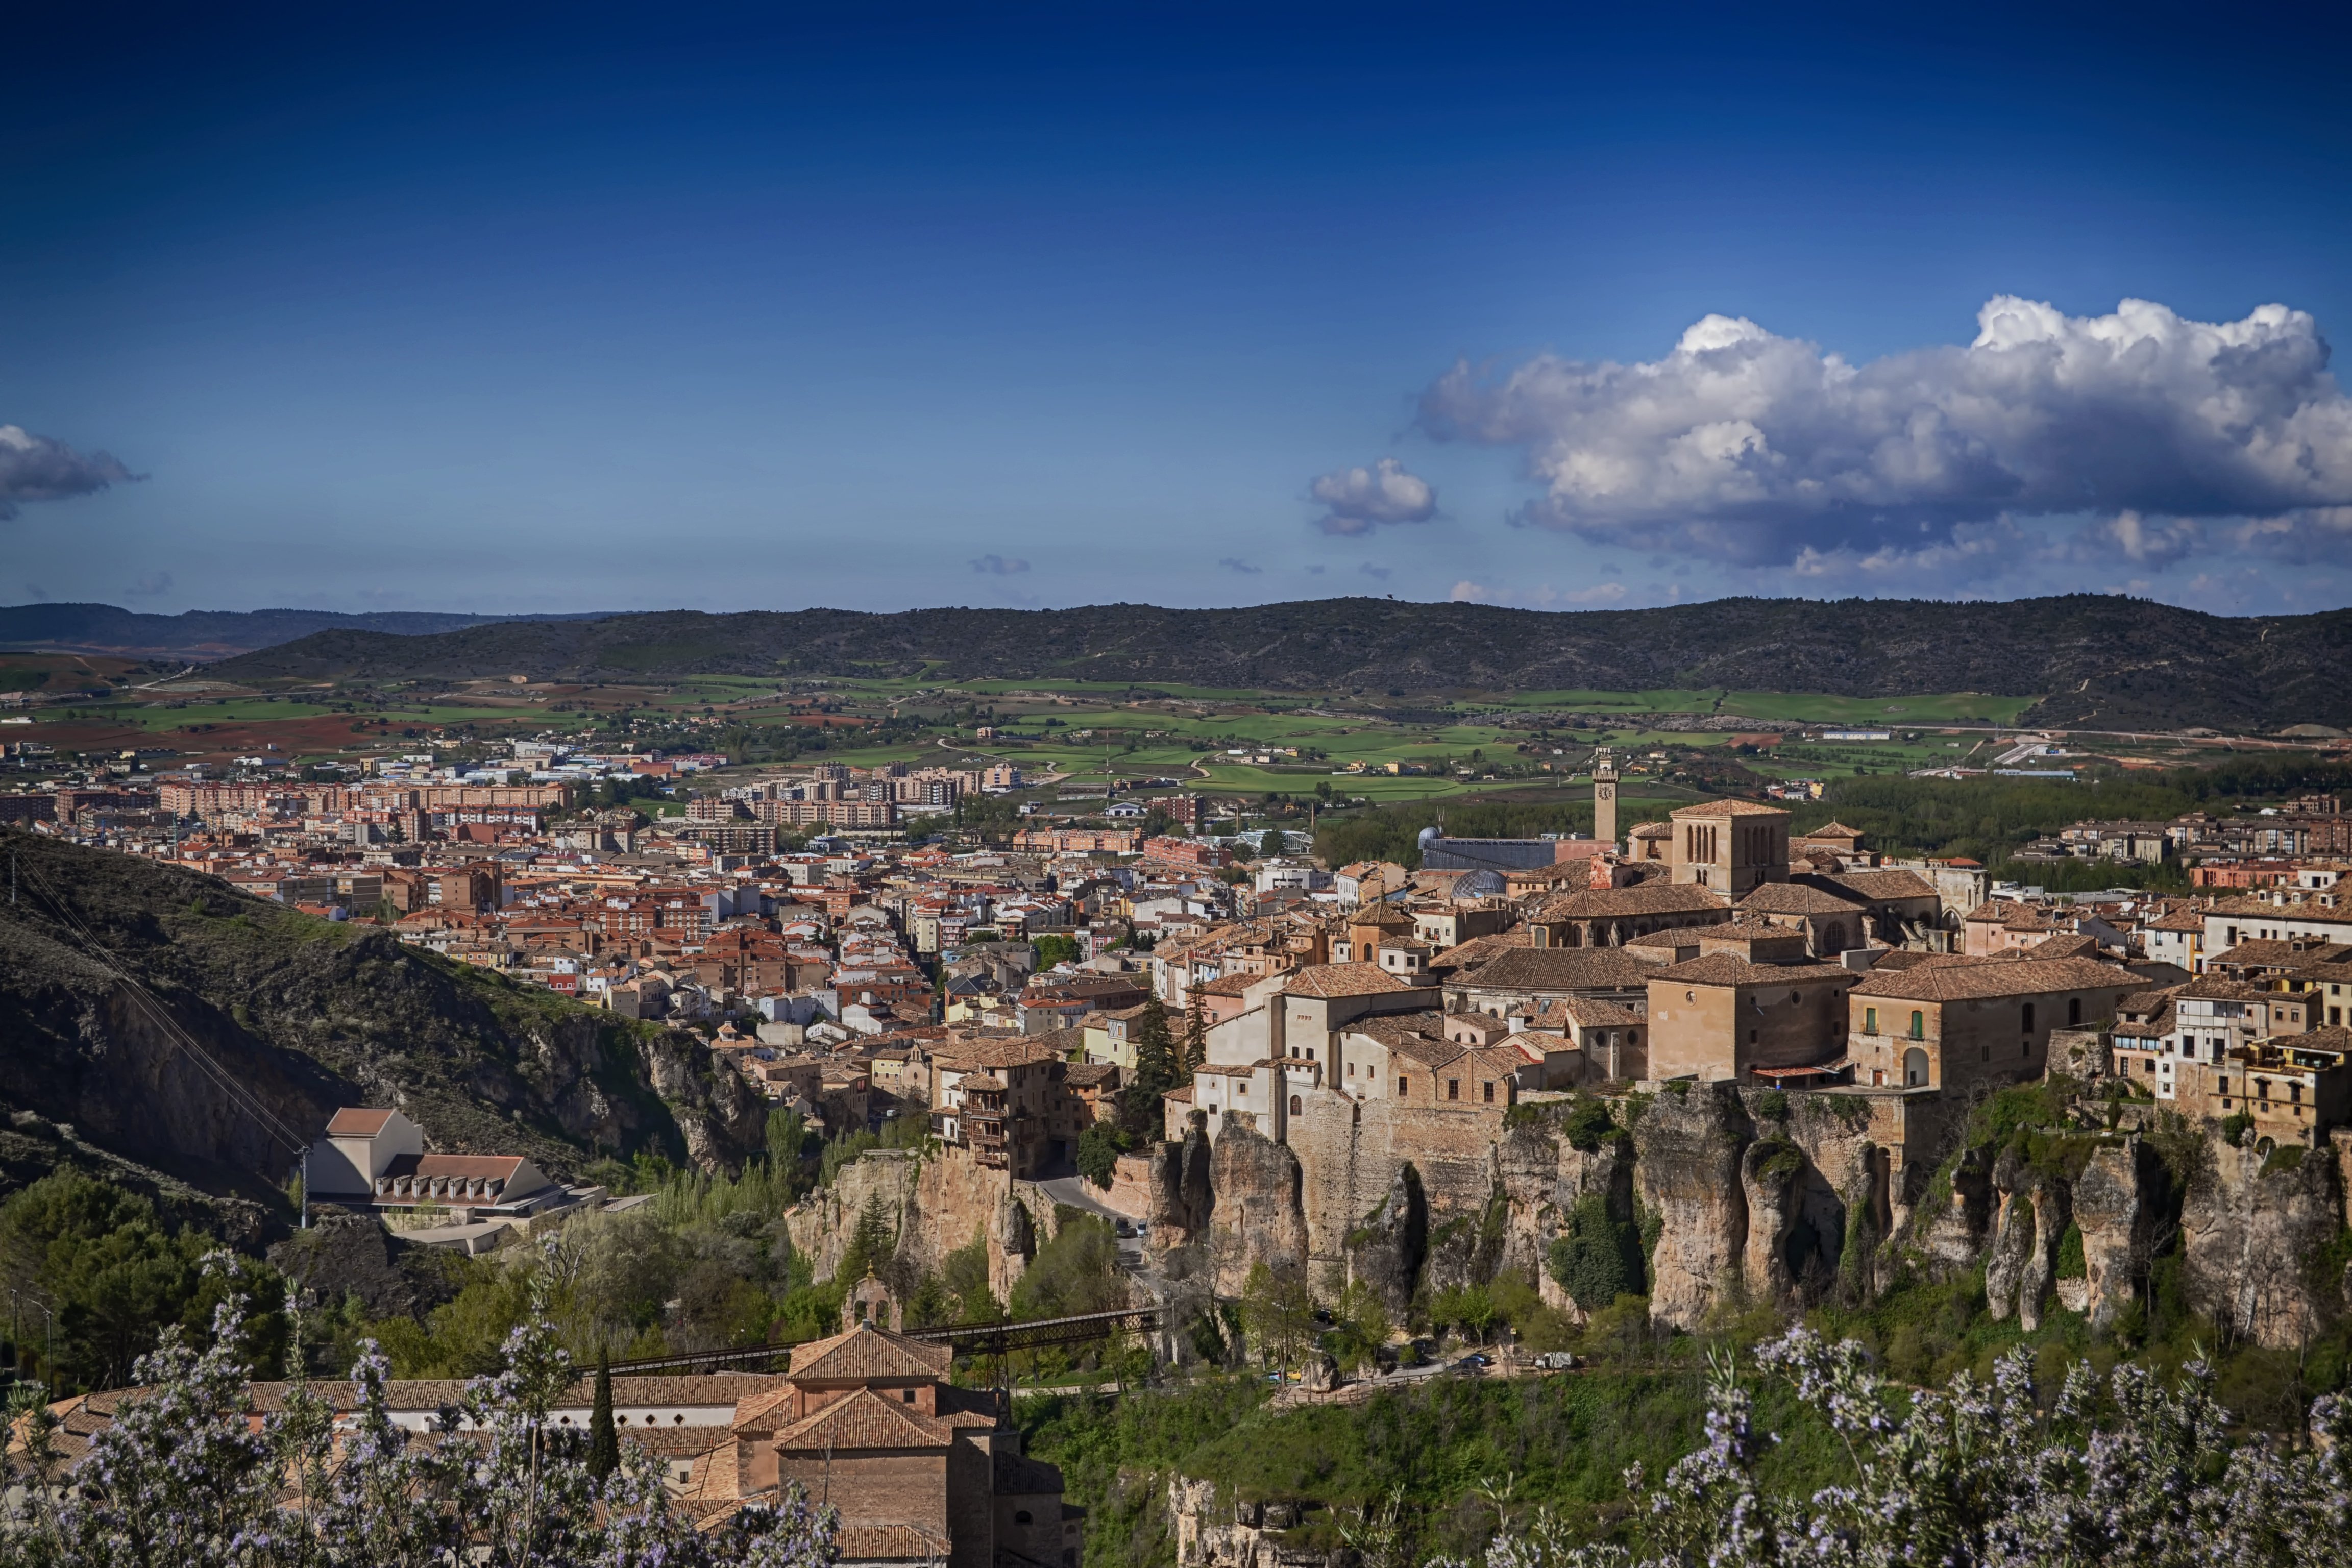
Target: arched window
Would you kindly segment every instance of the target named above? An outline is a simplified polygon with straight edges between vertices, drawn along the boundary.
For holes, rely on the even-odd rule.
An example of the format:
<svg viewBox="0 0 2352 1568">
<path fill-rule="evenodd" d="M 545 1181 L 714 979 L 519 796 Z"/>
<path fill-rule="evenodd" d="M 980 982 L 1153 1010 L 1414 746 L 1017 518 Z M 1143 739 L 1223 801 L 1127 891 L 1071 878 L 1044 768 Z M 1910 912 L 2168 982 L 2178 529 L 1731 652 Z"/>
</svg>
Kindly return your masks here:
<svg viewBox="0 0 2352 1568">
<path fill-rule="evenodd" d="M 1016 1510 L 1014 1514 L 1014 1522 L 1021 1524 L 1028 1524 L 1033 1522 L 1031 1513 L 1027 1510 Z"/>
<path fill-rule="evenodd" d="M 1289 1113 L 1294 1116 L 1302 1114 L 1302 1101 L 1299 1096 L 1295 1095 L 1289 1098 Z"/>
</svg>

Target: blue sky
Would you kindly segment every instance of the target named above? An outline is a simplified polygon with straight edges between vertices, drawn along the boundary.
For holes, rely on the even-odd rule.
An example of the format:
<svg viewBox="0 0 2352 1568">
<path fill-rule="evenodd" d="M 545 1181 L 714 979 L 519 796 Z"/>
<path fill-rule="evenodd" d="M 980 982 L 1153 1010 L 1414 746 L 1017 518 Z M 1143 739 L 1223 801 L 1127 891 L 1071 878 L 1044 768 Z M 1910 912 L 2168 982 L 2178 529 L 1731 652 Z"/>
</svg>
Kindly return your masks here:
<svg viewBox="0 0 2352 1568">
<path fill-rule="evenodd" d="M 953 7 L 120 9 L 18 25 L 0 120 L 0 595 L 185 607 L 537 609 L 1242 603 L 1360 593 L 1555 605 L 1648 605 L 1744 592 L 1994 596 L 2094 588 L 2241 613 L 2336 607 L 2352 598 L 2352 418 L 2323 352 L 2352 321 L 2352 108 L 2333 72 L 2346 38 L 2328 11 L 1998 10 L 1892 17 L 1889 9 L 1261 6 Z"/>
</svg>

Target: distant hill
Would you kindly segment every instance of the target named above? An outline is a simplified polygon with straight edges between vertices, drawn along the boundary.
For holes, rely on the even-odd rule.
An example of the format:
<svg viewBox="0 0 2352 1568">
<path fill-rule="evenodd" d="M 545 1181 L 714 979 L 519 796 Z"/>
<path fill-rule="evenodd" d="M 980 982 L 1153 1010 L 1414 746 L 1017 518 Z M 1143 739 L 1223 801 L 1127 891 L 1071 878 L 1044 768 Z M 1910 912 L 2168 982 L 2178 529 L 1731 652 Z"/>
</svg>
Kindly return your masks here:
<svg viewBox="0 0 2352 1568">
<path fill-rule="evenodd" d="M 38 604 L 0 607 L 0 647 L 154 658 L 206 660 L 271 647 L 334 627 L 415 637 L 529 617 L 422 612 L 342 613 L 293 609 L 269 609 L 247 612 L 192 611 L 171 616 L 140 613 L 104 604 Z"/>
<path fill-rule="evenodd" d="M 0 900 L 0 1189 L 37 1173 L 43 1148 L 13 1149 L 6 1131 L 63 1124 L 97 1153 L 131 1160 L 211 1194 L 254 1195 L 281 1181 L 293 1158 L 238 1100 L 257 1100 L 300 1138 L 314 1137 L 340 1105 L 397 1105 L 417 1121 L 437 1152 L 527 1154 L 551 1172 L 573 1173 L 598 1156 L 658 1152 L 677 1161 L 730 1161 L 760 1147 L 766 1108 L 693 1037 L 638 1024 L 405 945 L 389 929 L 328 922 L 236 891 L 216 879 L 139 858 L 0 828 L 0 842 L 22 883 L 16 900 Z M 240 1089 L 233 1095 L 132 1000 L 47 900 L 53 893 Z"/>
<path fill-rule="evenodd" d="M 2352 729 L 2352 611 L 2265 618 L 2223 618 L 2125 597 L 2074 595 L 2001 603 L 1741 598 L 1658 609 L 1559 613 L 1355 597 L 1206 611 L 1118 605 L 1056 610 L 925 609 L 887 615 L 825 610 L 709 615 L 685 611 L 486 625 L 418 637 L 335 628 L 225 662 L 219 673 L 238 679 L 446 679 L 525 673 L 541 679 L 620 680 L 696 674 L 927 673 L 938 679 L 1058 679 L 1304 689 L 1445 691 L 1723 688 L 1869 696 L 1959 691 L 2044 698 L 2030 717 L 2052 724 L 2272 731 L 2303 722 Z"/>
</svg>

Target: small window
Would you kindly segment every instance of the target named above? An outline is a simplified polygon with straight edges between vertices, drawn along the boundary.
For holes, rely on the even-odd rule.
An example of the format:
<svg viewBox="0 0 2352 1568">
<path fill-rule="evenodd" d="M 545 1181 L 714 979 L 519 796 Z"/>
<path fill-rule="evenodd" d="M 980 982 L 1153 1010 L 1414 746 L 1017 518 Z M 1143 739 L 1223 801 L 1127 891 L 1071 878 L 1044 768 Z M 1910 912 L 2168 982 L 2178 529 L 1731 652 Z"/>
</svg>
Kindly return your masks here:
<svg viewBox="0 0 2352 1568">
<path fill-rule="evenodd" d="M 901 1390 L 902 1404 L 912 1405 L 916 1401 L 915 1391 L 911 1388 Z"/>
<path fill-rule="evenodd" d="M 1447 1079 L 1447 1100 L 1451 1101 L 1459 1100 L 1459 1079 Z"/>
<path fill-rule="evenodd" d="M 1032 1514 L 1027 1510 L 1014 1511 L 1014 1521 L 1019 1524 L 1029 1524 L 1033 1522 Z"/>
<path fill-rule="evenodd" d="M 1910 1013 L 1909 1025 L 1909 1037 L 1916 1039 L 1924 1039 L 1924 1011 L 1915 1010 Z"/>
<path fill-rule="evenodd" d="M 1409 1079 L 1402 1075 L 1397 1080 L 1397 1091 L 1400 1097 L 1406 1095 L 1408 1091 Z"/>
<path fill-rule="evenodd" d="M 1483 1099 L 1486 1103 L 1492 1103 L 1495 1099 L 1495 1085 L 1492 1080 L 1483 1081 Z"/>
<path fill-rule="evenodd" d="M 2030 1034 L 2035 1026 L 2035 1005 L 2028 1001 L 2022 1007 L 2022 1029 Z"/>
<path fill-rule="evenodd" d="M 1290 1096 L 1289 1106 L 1289 1113 L 1294 1116 L 1302 1114 L 1302 1103 L 1300 1096 Z"/>
<path fill-rule="evenodd" d="M 1864 1011 L 1864 1033 L 1876 1034 L 1878 1030 L 1878 1016 L 1876 1007 L 1866 1007 Z"/>
</svg>

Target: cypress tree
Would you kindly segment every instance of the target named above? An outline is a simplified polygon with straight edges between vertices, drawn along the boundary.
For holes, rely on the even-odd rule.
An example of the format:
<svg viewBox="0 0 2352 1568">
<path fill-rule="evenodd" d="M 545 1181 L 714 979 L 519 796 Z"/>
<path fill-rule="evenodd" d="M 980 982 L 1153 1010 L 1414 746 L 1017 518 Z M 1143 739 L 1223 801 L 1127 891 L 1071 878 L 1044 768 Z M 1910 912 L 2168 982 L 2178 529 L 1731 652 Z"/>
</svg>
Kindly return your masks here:
<svg viewBox="0 0 2352 1568">
<path fill-rule="evenodd" d="M 601 1481 L 607 1478 L 619 1467 L 619 1453 L 614 1411 L 609 1351 L 600 1345 L 591 1421 L 591 1444 L 588 1460 L 591 1472 Z"/>
</svg>

